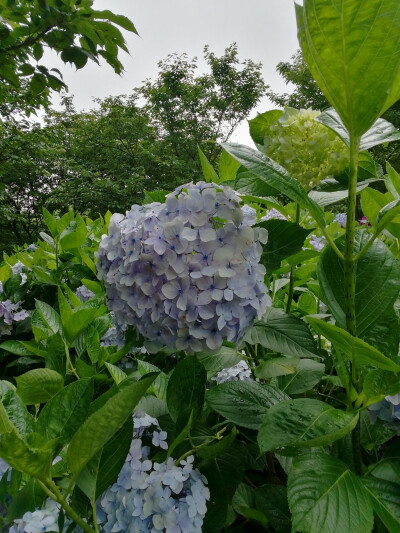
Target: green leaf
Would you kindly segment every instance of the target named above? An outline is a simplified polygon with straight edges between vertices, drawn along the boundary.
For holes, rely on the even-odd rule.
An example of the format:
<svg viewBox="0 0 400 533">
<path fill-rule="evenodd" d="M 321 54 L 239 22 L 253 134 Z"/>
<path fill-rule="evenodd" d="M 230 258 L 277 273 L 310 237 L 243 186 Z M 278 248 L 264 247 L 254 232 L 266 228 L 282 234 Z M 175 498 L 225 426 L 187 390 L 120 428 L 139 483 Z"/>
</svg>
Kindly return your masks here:
<svg viewBox="0 0 400 533">
<path fill-rule="evenodd" d="M 263 512 L 277 532 L 282 533 L 289 533 L 291 530 L 291 518 L 287 498 L 286 487 L 275 485 L 263 485 L 258 488 L 255 494 L 256 505 L 259 510 Z"/>
<path fill-rule="evenodd" d="M 90 326 L 87 335 L 86 340 L 86 344 L 87 352 L 92 363 L 95 364 L 101 360 L 101 354 L 100 339 L 98 331 L 92 326 Z"/>
<path fill-rule="evenodd" d="M 363 396 L 365 397 L 364 406 L 370 405 L 378 402 L 385 398 L 385 396 L 393 396 L 400 393 L 400 367 L 399 369 L 399 373 L 396 374 L 392 372 L 380 369 L 372 370 L 365 376 L 363 384 Z"/>
<path fill-rule="evenodd" d="M 389 230 L 388 224 L 394 219 L 397 220 L 397 224 L 399 223 L 400 207 L 400 198 L 389 203 L 382 208 L 379 212 L 377 216 L 375 224 L 376 226 L 376 231 L 381 233 L 387 226 Z"/>
<path fill-rule="evenodd" d="M 115 482 L 128 454 L 132 442 L 133 428 L 133 420 L 130 416 L 121 428 L 109 441 L 88 463 L 80 473 L 77 479 L 77 484 L 84 494 L 92 501 L 96 501 L 99 496 L 110 486 Z"/>
<path fill-rule="evenodd" d="M 9 420 L 16 429 L 19 435 L 23 437 L 34 431 L 34 420 L 31 414 L 27 410 L 27 409 L 17 394 L 15 386 L 7 381 L 0 381 L 0 398 L 1 402 Z"/>
<path fill-rule="evenodd" d="M 0 268 L 0 281 L 2 282 L 3 286 L 10 277 L 11 277 L 12 273 L 10 266 L 7 264 L 6 264 L 1 267 Z"/>
<path fill-rule="evenodd" d="M 48 440 L 57 438 L 64 444 L 68 443 L 74 434 L 85 420 L 87 416 L 93 394 L 93 384 L 92 380 L 79 380 L 68 385 L 51 398 L 41 411 L 37 421 L 37 431 L 41 434 Z"/>
<path fill-rule="evenodd" d="M 118 393 L 110 398 L 107 402 L 90 416 L 78 430 L 73 437 L 68 447 L 67 460 L 70 469 L 73 474 L 78 474 L 88 462 L 112 437 L 123 425 L 140 399 L 157 376 L 153 375 L 126 387 Z"/>
<path fill-rule="evenodd" d="M 373 523 L 373 516 L 371 504 L 367 493 L 359 478 L 353 474 L 347 465 L 334 457 L 324 454 L 314 454 L 310 456 L 305 454 L 295 459 L 288 480 L 288 500 L 293 519 L 292 526 L 292 531 L 300 531 L 304 533 L 341 533 L 345 532 L 358 533 L 368 533 L 372 531 Z"/>
<path fill-rule="evenodd" d="M 258 434 L 258 442 L 261 453 L 274 450 L 283 446 L 305 447 L 322 446 L 329 444 L 341 438 L 354 428 L 358 420 L 358 414 L 341 411 L 321 401 L 307 398 L 301 398 L 293 400 L 289 399 L 269 408 L 265 415 Z"/>
<path fill-rule="evenodd" d="M 280 267 L 282 260 L 298 252 L 302 249 L 305 239 L 312 230 L 303 228 L 299 224 L 283 220 L 271 219 L 257 224 L 257 227 L 262 227 L 268 231 L 268 242 L 263 251 L 260 262 L 266 267 L 267 273 L 272 272 Z"/>
<path fill-rule="evenodd" d="M 360 0 L 337 3 L 329 0 L 305 0 L 304 6 L 296 5 L 299 41 L 306 61 L 314 78 L 332 106 L 336 109 L 348 131 L 353 135 L 361 137 L 388 108 L 400 98 L 400 59 L 399 55 L 400 41 L 400 13 L 397 0 L 373 0 L 366 2 Z"/>
<path fill-rule="evenodd" d="M 202 168 L 202 169 L 205 179 L 206 182 L 210 182 L 219 183 L 220 179 L 210 162 L 209 162 L 207 158 L 200 148 L 201 147 L 198 147 L 198 151 Z"/>
<path fill-rule="evenodd" d="M 138 371 L 141 376 L 154 372 L 158 373 L 157 377 L 149 389 L 149 393 L 153 393 L 156 397 L 164 401 L 168 400 L 167 399 L 167 388 L 169 377 L 157 367 L 145 361 L 137 360 L 138 366 Z"/>
<path fill-rule="evenodd" d="M 84 221 L 81 216 L 77 213 L 76 220 L 76 225 L 75 229 L 70 229 L 68 228 L 63 231 L 60 237 L 60 245 L 64 251 L 69 250 L 75 248 L 80 248 L 85 242 L 88 234 L 88 230 Z"/>
<path fill-rule="evenodd" d="M 268 379 L 285 375 L 294 374 L 297 366 L 301 358 L 295 357 L 274 357 L 266 361 L 262 361 L 255 369 L 254 373 L 257 378 Z"/>
<path fill-rule="evenodd" d="M 0 436 L 0 457 L 8 463 L 10 467 L 26 474 L 47 480 L 50 474 L 53 451 L 50 447 L 39 448 L 30 446 L 19 437 L 15 431 L 11 431 Z"/>
<path fill-rule="evenodd" d="M 118 25 L 124 29 L 128 31 L 132 32 L 138 35 L 137 31 L 134 25 L 130 19 L 125 16 L 121 15 L 114 14 L 114 13 L 108 10 L 104 10 L 100 11 L 92 11 L 92 17 L 96 19 L 106 19 L 113 23 Z"/>
<path fill-rule="evenodd" d="M 297 357 L 319 357 L 318 350 L 313 337 L 306 323 L 302 320 L 292 315 L 285 314 L 282 310 L 275 308 L 268 308 L 263 321 L 257 321 L 252 328 L 247 334 L 245 340 L 251 344 L 259 344 L 264 347 L 272 350 L 276 352 Z"/>
<path fill-rule="evenodd" d="M 43 219 L 53 238 L 55 238 L 58 236 L 57 221 L 56 219 L 47 209 L 43 207 L 42 209 L 43 213 Z"/>
<path fill-rule="evenodd" d="M 73 342 L 79 334 L 82 331 L 88 326 L 97 318 L 105 314 L 107 309 L 103 304 L 98 307 L 90 307 L 78 308 L 74 310 L 72 316 L 63 324 L 65 335 L 69 343 Z"/>
<path fill-rule="evenodd" d="M 219 160 L 218 171 L 220 181 L 222 182 L 235 179 L 238 170 L 241 164 L 234 158 L 225 150 L 222 150 Z"/>
<path fill-rule="evenodd" d="M 275 123 L 283 114 L 283 110 L 271 110 L 264 113 L 257 115 L 255 118 L 248 121 L 249 125 L 250 134 L 255 144 L 262 145 L 264 144 L 264 138 L 270 134 L 270 126 Z"/>
<path fill-rule="evenodd" d="M 361 152 L 367 150 L 377 145 L 399 140 L 400 140 L 400 133 L 393 124 L 381 118 L 379 118 L 366 133 L 362 134 L 359 151 Z M 331 108 L 324 111 L 313 120 L 315 120 L 325 125 L 339 135 L 349 148 L 350 145 L 350 136 L 339 115 L 333 108 Z"/>
<path fill-rule="evenodd" d="M 393 306 L 400 288 L 400 265 L 382 241 L 377 239 L 357 263 L 356 272 L 355 301 L 356 329 L 358 337 L 363 337 Z M 345 309 L 344 280 L 344 265 L 331 248 L 327 247 L 322 253 L 317 266 L 317 274 L 324 301 L 328 306 L 338 324 L 341 328 L 346 328 Z M 356 231 L 354 252 L 358 253 L 370 239 L 370 235 L 366 230 Z M 345 238 L 340 238 L 335 241 L 339 249 L 343 252 L 345 245 Z"/>
<path fill-rule="evenodd" d="M 280 389 L 290 395 L 305 392 L 313 388 L 321 379 L 325 371 L 325 365 L 314 360 L 310 359 L 301 359 L 297 365 L 294 374 L 283 376 L 278 380 Z"/>
<path fill-rule="evenodd" d="M 197 456 L 201 459 L 213 459 L 219 456 L 228 450 L 235 440 L 237 431 L 234 425 L 230 432 L 220 440 L 216 442 L 201 448 L 197 452 Z"/>
<path fill-rule="evenodd" d="M 370 497 L 374 511 L 379 517 L 389 531 L 395 533 L 400 531 L 400 502 L 399 498 L 400 490 L 400 485 L 396 483 L 392 483 L 388 481 L 375 478 L 371 476 L 365 476 L 361 478 L 364 486 Z"/>
<path fill-rule="evenodd" d="M 333 191 L 331 192 L 327 191 L 323 191 L 311 190 L 308 194 L 309 197 L 319 205 L 322 207 L 328 206 L 344 200 L 348 197 L 348 189 L 343 190 Z M 362 183 L 358 184 L 356 188 L 356 192 L 359 193 L 368 187 L 369 183 Z"/>
<path fill-rule="evenodd" d="M 188 356 L 177 364 L 169 380 L 167 388 L 167 404 L 171 417 L 175 422 L 179 419 L 187 421 L 193 410 L 193 420 L 200 416 L 203 408 L 206 382 L 207 376 L 204 366 L 199 362 L 195 356 Z"/>
<path fill-rule="evenodd" d="M 117 385 L 127 378 L 127 375 L 118 367 L 109 363 L 106 362 L 104 363 L 108 370 L 112 378 Z"/>
<path fill-rule="evenodd" d="M 345 354 L 350 361 L 355 362 L 360 365 L 372 365 L 378 368 L 395 372 L 400 372 L 400 366 L 364 341 L 353 336 L 345 330 L 333 325 L 311 317 L 306 318 L 316 332 L 322 335 L 330 341 L 335 348 Z"/>
<path fill-rule="evenodd" d="M 325 219 L 324 214 L 320 206 L 310 199 L 305 190 L 298 181 L 291 177 L 285 169 L 261 153 L 248 147 L 238 144 L 230 143 L 226 143 L 221 146 L 242 164 L 246 168 L 264 182 L 268 187 L 272 187 L 280 193 L 285 195 L 309 210 L 310 213 L 320 226 L 325 226 Z M 266 194 L 261 194 L 261 196 L 268 196 L 269 192 Z"/>
<path fill-rule="evenodd" d="M 36 300 L 35 305 L 38 313 L 41 319 L 47 328 L 54 334 L 61 330 L 61 320 L 58 314 L 51 306 L 44 302 Z"/>
<path fill-rule="evenodd" d="M 17 386 L 17 392 L 22 401 L 27 405 L 31 405 L 44 403 L 51 399 L 63 386 L 64 382 L 63 378 L 59 373 L 47 368 L 38 368 L 27 372 L 16 378 Z"/>
<path fill-rule="evenodd" d="M 249 380 L 244 381 L 228 382 L 211 388 L 207 393 L 206 398 L 207 404 L 229 421 L 246 428 L 253 429 L 259 429 L 267 409 L 276 404 L 288 398 L 288 396 L 278 389 L 268 385 L 262 385 L 257 382 Z"/>
<path fill-rule="evenodd" d="M 203 530 L 208 533 L 220 533 L 224 528 L 228 506 L 231 502 L 234 494 L 238 485 L 242 479 L 246 466 L 243 458 L 245 451 L 244 446 L 235 442 L 227 451 L 214 459 L 202 461 L 200 465 L 200 471 L 206 476 L 210 493 L 210 499 L 207 505 L 207 512 L 204 521 Z"/>
<path fill-rule="evenodd" d="M 400 199 L 400 176 L 392 166 L 386 161 L 386 170 L 388 175 L 385 179 L 386 186 L 395 199 Z"/>
<path fill-rule="evenodd" d="M 202 352 L 195 354 L 200 363 L 202 363 L 207 373 L 207 380 L 211 379 L 216 374 L 223 369 L 228 368 L 234 366 L 240 362 L 243 358 L 241 354 L 240 354 L 234 349 L 222 346 L 219 351 L 215 353 L 206 352 Z"/>
</svg>

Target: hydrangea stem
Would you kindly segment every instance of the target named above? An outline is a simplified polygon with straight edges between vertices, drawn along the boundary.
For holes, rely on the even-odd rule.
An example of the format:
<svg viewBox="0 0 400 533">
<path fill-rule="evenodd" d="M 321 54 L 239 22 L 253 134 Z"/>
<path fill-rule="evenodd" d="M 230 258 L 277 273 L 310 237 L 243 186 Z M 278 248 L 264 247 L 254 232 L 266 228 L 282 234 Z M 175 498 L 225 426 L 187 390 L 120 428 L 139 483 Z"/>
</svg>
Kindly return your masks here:
<svg viewBox="0 0 400 533">
<path fill-rule="evenodd" d="M 293 299 L 294 291 L 294 274 L 295 268 L 293 265 L 290 270 L 290 278 L 288 295 L 288 299 L 286 307 L 286 313 L 289 314 L 291 309 L 291 304 Z M 296 216 L 295 221 L 298 225 L 300 218 L 300 206 L 297 202 L 296 205 Z"/>
<path fill-rule="evenodd" d="M 347 215 L 346 234 L 346 240 L 344 258 L 344 283 L 345 299 L 346 329 L 351 335 L 356 336 L 355 303 L 355 269 L 356 265 L 354 253 L 355 222 L 356 208 L 358 158 L 360 138 L 351 136 L 350 143 L 350 163 L 349 186 Z M 360 437 L 360 421 L 352 432 L 352 439 L 353 455 L 355 468 L 357 475 L 362 473 Z M 353 385 L 358 389 L 359 378 L 356 360 L 351 361 Z"/>
</svg>

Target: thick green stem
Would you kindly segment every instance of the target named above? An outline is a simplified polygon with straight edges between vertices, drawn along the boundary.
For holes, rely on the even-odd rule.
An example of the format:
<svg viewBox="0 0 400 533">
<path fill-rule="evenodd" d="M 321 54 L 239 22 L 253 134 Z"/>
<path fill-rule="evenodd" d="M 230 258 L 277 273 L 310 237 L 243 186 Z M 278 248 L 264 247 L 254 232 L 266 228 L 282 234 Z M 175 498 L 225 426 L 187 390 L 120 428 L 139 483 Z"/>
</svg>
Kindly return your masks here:
<svg viewBox="0 0 400 533">
<path fill-rule="evenodd" d="M 75 510 L 71 508 L 65 500 L 58 488 L 53 481 L 47 481 L 50 488 L 44 483 L 39 480 L 39 484 L 43 489 L 45 493 L 49 496 L 55 501 L 60 504 L 62 508 L 69 517 L 87 533 L 96 533 L 75 511 Z"/>
<path fill-rule="evenodd" d="M 354 253 L 355 222 L 356 210 L 357 184 L 358 157 L 360 141 L 360 137 L 351 137 L 350 146 L 350 163 L 349 186 L 347 215 L 346 232 L 346 242 L 344 258 L 344 285 L 345 297 L 346 329 L 351 335 L 356 336 L 355 305 L 355 269 L 356 265 Z M 352 432 L 352 442 L 354 463 L 357 475 L 362 473 L 361 451 L 360 438 L 360 421 Z M 354 359 L 351 363 L 352 369 L 352 381 L 356 389 L 358 388 L 359 380 L 358 368 Z"/>
<path fill-rule="evenodd" d="M 293 299 L 294 291 L 294 274 L 295 268 L 293 265 L 290 270 L 290 281 L 289 285 L 288 298 L 286 308 L 286 313 L 288 314 L 290 313 L 291 305 Z M 300 217 L 300 205 L 296 203 L 296 223 L 299 223 Z"/>
</svg>

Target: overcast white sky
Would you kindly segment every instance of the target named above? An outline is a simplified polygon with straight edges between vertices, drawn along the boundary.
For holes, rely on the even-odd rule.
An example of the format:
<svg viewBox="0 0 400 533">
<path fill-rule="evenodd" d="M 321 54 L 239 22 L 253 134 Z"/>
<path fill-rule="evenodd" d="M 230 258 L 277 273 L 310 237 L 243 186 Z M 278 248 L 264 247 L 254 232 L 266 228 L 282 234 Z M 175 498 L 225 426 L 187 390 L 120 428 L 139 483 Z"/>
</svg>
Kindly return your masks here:
<svg viewBox="0 0 400 533">
<path fill-rule="evenodd" d="M 212 51 L 221 56 L 226 47 L 233 42 L 238 42 L 239 59 L 250 59 L 263 64 L 263 75 L 266 82 L 274 91 L 285 92 L 287 88 L 275 69 L 279 61 L 288 60 L 298 47 L 293 0 L 99 0 L 95 0 L 94 9 L 109 9 L 116 13 L 125 15 L 133 21 L 140 36 L 124 32 L 130 55 L 123 53 L 121 58 L 125 71 L 122 77 L 117 76 L 106 64 L 100 67 L 90 62 L 81 70 L 77 71 L 73 68 L 65 65 L 55 57 L 50 57 L 46 64 L 60 67 L 71 94 L 75 95 L 75 103 L 78 109 L 88 109 L 93 107 L 92 99 L 96 97 L 102 98 L 111 95 L 128 94 L 133 87 L 140 85 L 144 79 L 157 77 L 157 62 L 173 52 L 181 53 L 186 52 L 190 58 L 197 56 L 201 58 L 204 45 L 209 44 Z M 247 124 L 242 124 L 238 129 L 234 139 L 239 142 L 250 143 L 250 138 L 247 132 Z M 252 116 L 271 108 L 271 104 L 265 99 L 252 114 Z M 199 61 L 198 73 L 205 64 Z M 58 100 L 54 98 L 56 106 Z"/>
</svg>

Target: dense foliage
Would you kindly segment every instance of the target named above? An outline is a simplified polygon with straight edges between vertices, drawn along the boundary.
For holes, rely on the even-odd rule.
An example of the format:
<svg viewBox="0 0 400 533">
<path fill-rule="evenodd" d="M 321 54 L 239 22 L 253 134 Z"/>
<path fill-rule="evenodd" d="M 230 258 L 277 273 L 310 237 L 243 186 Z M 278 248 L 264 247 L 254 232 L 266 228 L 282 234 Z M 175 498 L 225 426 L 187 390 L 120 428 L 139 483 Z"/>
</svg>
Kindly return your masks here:
<svg viewBox="0 0 400 533">
<path fill-rule="evenodd" d="M 14 243 L 23 244 L 35 239 L 43 224 L 42 207 L 63 212 L 70 207 L 95 218 L 101 213 L 128 210 L 133 203 L 142 203 L 145 191 L 160 189 L 171 190 L 181 184 L 197 179 L 201 171 L 198 148 L 215 164 L 221 151 L 217 143 L 227 141 L 240 121 L 247 116 L 263 95 L 265 87 L 260 72 L 260 65 L 249 61 L 239 61 L 236 45 L 231 45 L 220 58 L 206 48 L 205 55 L 210 73 L 195 77 L 196 60 L 189 61 L 183 56 L 172 56 L 161 62 L 159 76 L 153 81 L 148 81 L 128 96 L 110 97 L 97 102 L 97 107 L 89 112 L 76 112 L 71 96 L 64 98 L 64 109 L 60 111 L 49 110 L 45 117 L 46 123 L 44 127 L 24 121 L 5 121 L 0 126 L 1 168 L 0 173 L 2 206 L 0 210 L 0 223 L 10 229 L 0 237 L 0 249 L 9 251 Z"/>
<path fill-rule="evenodd" d="M 224 142 L 217 170 L 202 151 L 200 155 L 204 178 L 170 191 L 148 191 L 143 205 L 134 205 L 124 214 L 109 212 L 95 220 L 70 210 L 61 216 L 42 209 L 46 229 L 36 241 L 5 257 L 0 269 L 0 503 L 5 531 L 12 533 L 132 532 L 197 533 L 264 531 L 280 533 L 397 533 L 400 529 L 400 366 L 399 362 L 400 222 L 400 176 L 388 162 L 380 179 L 369 150 L 377 145 L 399 142 L 400 131 L 379 117 L 400 98 L 399 21 L 398 0 L 344 0 L 340 5 L 329 0 L 306 0 L 296 7 L 300 42 L 309 70 L 332 107 L 322 112 L 287 109 L 268 111 L 249 122 L 256 149 Z M 336 203 L 347 202 L 346 212 L 333 213 Z M 293 161 L 303 162 L 297 174 Z"/>
</svg>

